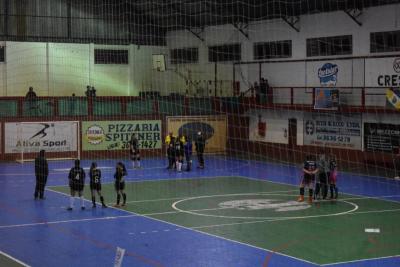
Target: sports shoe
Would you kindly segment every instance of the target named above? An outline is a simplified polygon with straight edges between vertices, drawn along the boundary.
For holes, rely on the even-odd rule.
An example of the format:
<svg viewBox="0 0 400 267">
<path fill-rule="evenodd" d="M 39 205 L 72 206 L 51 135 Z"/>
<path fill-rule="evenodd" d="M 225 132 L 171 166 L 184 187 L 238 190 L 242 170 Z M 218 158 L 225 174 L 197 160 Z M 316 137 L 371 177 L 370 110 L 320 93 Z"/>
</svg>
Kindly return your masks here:
<svg viewBox="0 0 400 267">
<path fill-rule="evenodd" d="M 118 204 L 114 204 L 113 207 L 120 207 L 120 205 Z"/>
<path fill-rule="evenodd" d="M 93 206 L 92 204 L 92 208 L 96 208 L 96 207 L 95 203 Z"/>
<path fill-rule="evenodd" d="M 72 211 L 74 209 L 72 207 L 68 207 L 67 209 L 68 211 Z"/>
<path fill-rule="evenodd" d="M 299 202 L 303 202 L 304 200 L 304 196 L 300 195 L 297 200 Z"/>
<path fill-rule="evenodd" d="M 107 206 L 103 204 L 102 207 L 103 208 L 107 208 Z"/>
<path fill-rule="evenodd" d="M 308 197 L 308 201 L 306 201 L 310 204 L 312 204 L 313 200 L 313 198 L 312 197 Z"/>
<path fill-rule="evenodd" d="M 85 210 L 85 206 L 83 206 L 82 205 L 81 210 Z"/>
</svg>

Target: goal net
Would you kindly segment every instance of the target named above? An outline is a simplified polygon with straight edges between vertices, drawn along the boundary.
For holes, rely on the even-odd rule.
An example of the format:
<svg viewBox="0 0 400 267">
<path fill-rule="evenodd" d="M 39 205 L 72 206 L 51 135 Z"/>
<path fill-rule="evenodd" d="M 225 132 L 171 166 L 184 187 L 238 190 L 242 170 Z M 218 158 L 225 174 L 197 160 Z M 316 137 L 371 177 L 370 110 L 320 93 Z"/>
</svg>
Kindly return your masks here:
<svg viewBox="0 0 400 267">
<path fill-rule="evenodd" d="M 398 260 L 400 248 L 399 235 L 400 183 L 392 178 L 400 176 L 400 5 L 398 0 L 54 0 L 0 0 L 0 189 L 0 211 L 9 214 L 0 221 L 0 230 L 11 235 L 16 231 L 38 227 L 45 232 L 31 238 L 32 244 L 55 244 L 54 239 L 68 242 L 59 247 L 45 245 L 49 257 L 27 263 L 43 262 L 43 266 L 70 266 L 105 265 L 111 249 L 118 246 L 127 250 L 126 266 L 152 265 L 209 266 L 290 266 L 348 264 L 358 264 L 362 258 L 374 258 L 369 264 Z M 35 182 L 32 160 L 44 149 L 50 162 L 46 196 L 46 205 L 27 206 L 32 212 L 19 211 L 19 203 L 26 203 Z M 74 165 L 74 159 L 78 159 L 86 174 L 83 203 L 89 211 L 79 211 L 81 203 L 70 197 L 69 171 Z M 319 169 L 308 183 L 306 192 L 301 186 L 306 168 L 315 163 Z M 89 175 L 90 167 L 96 165 L 101 171 L 101 198 L 93 190 L 98 175 Z M 14 248 L 10 242 L 3 249 L 16 254 L 31 243 Z M 125 184 L 119 183 L 121 162 L 126 168 Z M 81 250 L 82 263 L 70 263 L 77 257 L 66 257 Z M 107 206 L 125 210 L 102 209 L 95 203 L 104 199 Z M 191 238 L 192 230 L 209 234 L 199 239 Z M 382 229 L 379 235 L 364 233 L 370 227 Z M 188 256 L 187 252 L 192 246 L 198 259 Z M 338 173 L 336 188 L 334 178 L 327 173 Z M 314 194 L 316 185 L 321 184 L 320 194 Z M 72 212 L 67 215 L 65 209 L 74 205 Z M 62 238 L 45 239 L 62 233 Z M 16 184 L 13 177 L 25 177 Z M 281 254 L 290 256 L 280 263 Z M 20 257 L 28 259 L 34 252 Z M 339 188 L 337 201 L 333 194 Z M 18 217 L 16 223 L 8 218 Z M 57 265 L 57 259 L 66 261 Z"/>
<path fill-rule="evenodd" d="M 20 160 L 31 159 L 39 149 L 46 148 L 56 157 L 113 158 L 129 158 L 129 141 L 132 133 L 138 133 L 143 155 L 160 157 L 166 154 L 164 139 L 170 130 L 176 135 L 189 127 L 191 132 L 206 131 L 209 144 L 224 142 L 218 149 L 212 149 L 210 144 L 205 149 L 222 152 L 228 157 L 239 157 L 245 160 L 271 160 L 286 164 L 300 164 L 307 154 L 327 153 L 335 155 L 344 169 L 371 175 L 394 176 L 393 160 L 398 149 L 399 127 L 397 122 L 399 93 L 398 88 L 399 58 L 398 31 L 387 31 L 385 23 L 379 24 L 381 17 L 397 5 L 383 5 L 369 1 L 365 6 L 329 5 L 300 1 L 166 1 L 60 1 L 45 1 L 47 8 L 38 8 L 39 1 L 27 1 L 23 8 L 14 2 L 10 3 L 10 17 L 25 19 L 11 20 L 9 34 L 14 34 L 13 41 L 3 41 L 2 45 L 7 61 L 2 90 L 3 96 L 24 96 L 29 87 L 33 87 L 38 99 L 1 99 L 5 134 L 4 159 L 16 157 Z M 374 25 L 380 25 L 376 31 L 368 30 Z M 358 29 L 365 30 L 359 40 Z M 46 137 L 39 131 L 44 130 L 48 133 Z M 213 126 L 212 121 L 222 123 Z M 335 30 L 326 31 L 335 25 Z"/>
</svg>

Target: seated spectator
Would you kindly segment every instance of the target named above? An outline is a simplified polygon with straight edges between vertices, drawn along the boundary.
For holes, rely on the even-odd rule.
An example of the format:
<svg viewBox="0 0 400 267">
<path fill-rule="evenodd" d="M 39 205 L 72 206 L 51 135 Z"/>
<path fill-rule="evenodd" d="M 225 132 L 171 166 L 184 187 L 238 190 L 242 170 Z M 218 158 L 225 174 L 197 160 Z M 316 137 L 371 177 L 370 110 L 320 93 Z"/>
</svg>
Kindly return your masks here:
<svg viewBox="0 0 400 267">
<path fill-rule="evenodd" d="M 29 87 L 29 91 L 27 93 L 25 97 L 25 99 L 28 103 L 28 108 L 29 110 L 33 109 L 37 109 L 37 105 L 36 100 L 37 100 L 37 96 L 33 89 L 33 87 Z"/>
<path fill-rule="evenodd" d="M 36 100 L 37 96 L 33 89 L 33 87 L 29 87 L 29 91 L 27 93 L 25 98 L 29 101 Z"/>
</svg>

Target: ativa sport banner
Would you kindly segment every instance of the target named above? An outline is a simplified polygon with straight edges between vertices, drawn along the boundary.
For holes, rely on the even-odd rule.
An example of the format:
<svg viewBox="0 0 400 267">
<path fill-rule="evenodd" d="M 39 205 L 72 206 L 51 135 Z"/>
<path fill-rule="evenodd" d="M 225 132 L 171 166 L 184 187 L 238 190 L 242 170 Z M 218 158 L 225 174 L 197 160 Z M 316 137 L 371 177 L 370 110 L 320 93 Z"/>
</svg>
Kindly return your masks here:
<svg viewBox="0 0 400 267">
<path fill-rule="evenodd" d="M 306 112 L 304 115 L 304 145 L 310 145 L 324 147 L 331 147 L 348 149 L 361 150 L 362 131 L 361 124 L 361 114 L 324 113 L 310 113 Z"/>
<path fill-rule="evenodd" d="M 77 138 L 78 122 L 70 121 L 57 121 L 55 122 L 43 122 L 5 123 L 4 129 L 5 131 L 5 153 L 18 153 L 25 152 L 23 153 L 38 152 L 43 149 L 47 152 L 66 152 L 77 151 L 78 148 L 77 143 Z"/>
<path fill-rule="evenodd" d="M 227 136 L 227 120 L 226 116 L 222 115 L 217 115 L 215 116 L 197 116 L 167 117 L 167 128 L 168 132 L 172 132 L 175 136 L 179 134 L 183 134 L 192 138 L 193 144 L 193 152 L 195 148 L 194 144 L 196 139 L 197 133 L 201 130 L 206 139 L 205 153 L 218 153 L 225 152 L 226 148 Z"/>
<path fill-rule="evenodd" d="M 159 149 L 162 147 L 161 134 L 161 120 L 140 120 L 136 121 L 82 121 L 82 151 L 103 150 L 122 150 L 129 149 L 129 143 L 132 133 L 135 133 L 138 140 L 140 149 Z"/>
</svg>

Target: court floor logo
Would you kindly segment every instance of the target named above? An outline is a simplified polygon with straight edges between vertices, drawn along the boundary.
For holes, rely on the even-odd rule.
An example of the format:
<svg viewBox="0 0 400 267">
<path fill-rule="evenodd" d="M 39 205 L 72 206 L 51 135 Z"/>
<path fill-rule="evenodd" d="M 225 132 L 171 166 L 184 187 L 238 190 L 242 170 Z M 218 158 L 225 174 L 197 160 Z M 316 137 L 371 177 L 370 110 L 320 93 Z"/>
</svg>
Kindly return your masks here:
<svg viewBox="0 0 400 267">
<path fill-rule="evenodd" d="M 285 201 L 283 202 L 279 200 L 275 199 L 244 199 L 242 200 L 236 200 L 219 203 L 219 208 L 229 208 L 241 210 L 267 210 L 265 209 L 273 210 L 277 212 L 296 211 L 307 209 L 312 206 L 304 202 L 290 201 Z"/>
</svg>

